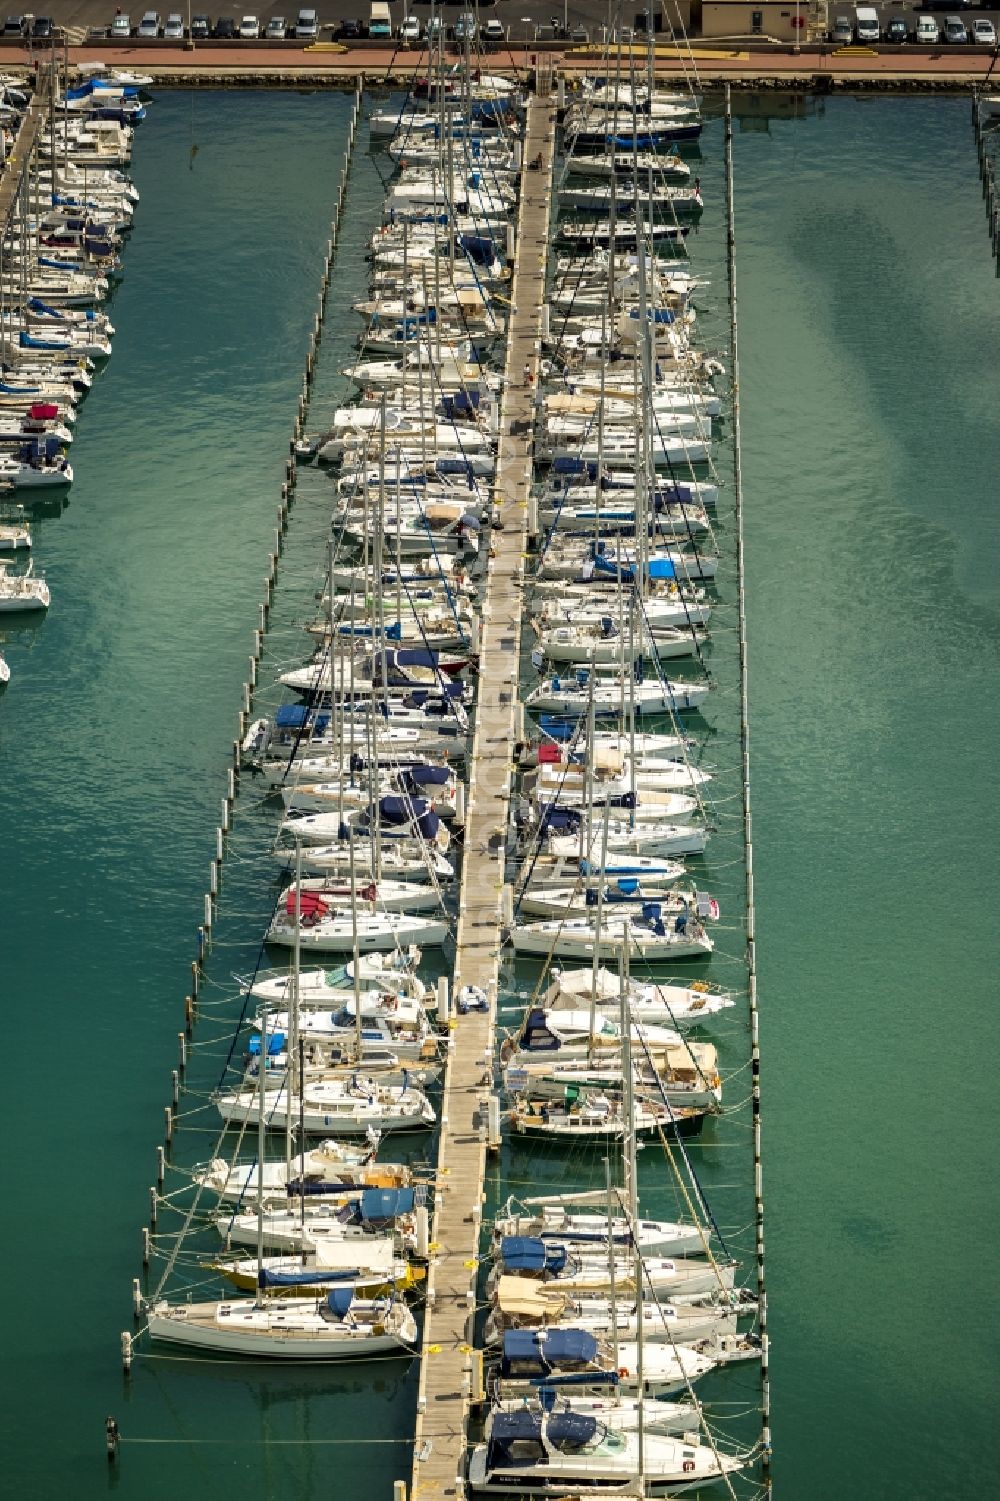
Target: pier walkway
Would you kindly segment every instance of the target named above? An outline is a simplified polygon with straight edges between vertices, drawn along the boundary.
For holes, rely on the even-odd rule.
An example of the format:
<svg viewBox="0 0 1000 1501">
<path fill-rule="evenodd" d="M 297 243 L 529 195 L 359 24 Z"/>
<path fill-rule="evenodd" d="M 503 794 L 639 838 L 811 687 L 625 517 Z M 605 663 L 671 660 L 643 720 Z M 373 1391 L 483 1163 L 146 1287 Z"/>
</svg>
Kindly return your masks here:
<svg viewBox="0 0 1000 1501">
<path fill-rule="evenodd" d="M 24 181 L 26 171 L 32 160 L 38 139 L 49 113 L 49 82 L 43 77 L 23 118 L 17 135 L 0 174 L 0 236 L 6 239 L 14 207 Z"/>
<path fill-rule="evenodd" d="M 413 1501 L 463 1494 L 469 1395 L 473 1389 L 472 1340 L 487 1134 L 485 1101 L 489 1092 L 501 933 L 501 902 L 515 732 L 521 620 L 521 588 L 532 465 L 533 402 L 537 379 L 555 139 L 555 100 L 534 95 L 528 107 L 507 348 L 505 392 L 502 404 L 495 499 L 500 525 L 493 528 L 482 614 L 477 711 L 472 749 L 453 995 L 472 984 L 490 996 L 490 1012 L 473 1011 L 457 1017 L 450 1041 L 442 1104 L 435 1207 L 427 1288 L 411 1496 Z M 527 163 L 541 155 L 541 170 L 527 170 Z"/>
</svg>

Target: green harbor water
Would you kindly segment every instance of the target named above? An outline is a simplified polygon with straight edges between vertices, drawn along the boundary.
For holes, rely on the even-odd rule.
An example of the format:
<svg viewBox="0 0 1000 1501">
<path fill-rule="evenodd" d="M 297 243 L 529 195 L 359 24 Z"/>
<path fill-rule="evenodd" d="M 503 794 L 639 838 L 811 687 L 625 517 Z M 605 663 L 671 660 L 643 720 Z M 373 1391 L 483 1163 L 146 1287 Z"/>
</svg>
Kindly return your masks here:
<svg viewBox="0 0 1000 1501">
<path fill-rule="evenodd" d="M 998 725 L 997 294 L 965 100 L 843 98 L 787 119 L 744 118 L 735 143 L 767 1246 L 775 1486 L 789 1499 L 985 1497 L 994 1493 L 998 1318 L 989 1293 L 997 1267 L 994 1157 L 1000 819 L 994 795 Z M 219 812 L 351 104 L 347 97 L 162 92 L 138 138 L 133 173 L 143 196 L 114 304 L 115 354 L 80 414 L 69 505 L 35 522 L 35 556 L 53 588 L 50 616 L 36 628 L 2 630 L 13 681 L 0 702 L 4 995 L 8 1058 L 2 1108 L 4 1492 L 17 1497 L 211 1497 L 382 1497 L 409 1468 L 415 1369 L 399 1360 L 334 1372 L 140 1357 L 126 1386 L 117 1353 L 130 1302 Z M 224 1069 L 234 1009 L 230 974 L 251 969 L 276 889 L 261 851 L 276 817 L 243 785 L 184 1109 L 186 1161 L 209 1155 L 215 1133 L 203 1097 Z M 362 244 L 381 204 L 383 163 L 361 154 L 352 177 L 313 410 L 319 416 L 339 394 L 365 275 Z M 315 608 L 331 484 L 303 471 L 261 680 L 303 656 L 301 626 Z M 745 1110 L 712 1128 L 691 1151 L 725 1230 L 747 1258 L 750 1166 Z M 718 349 L 726 335 L 721 123 L 712 122 L 699 167 L 709 207 L 691 250 L 706 277 L 704 338 Z M 706 753 L 719 770 L 721 838 L 706 875 L 732 907 L 736 762 L 736 741 L 720 733 Z M 752 1439 L 753 1367 L 712 1376 L 731 1431 Z M 720 611 L 718 720 L 733 724 L 731 613 Z M 113 1412 L 126 1438 L 117 1470 L 104 1462 L 103 1422 Z M 719 1044 L 728 1069 L 746 1060 L 745 1029 L 733 1026 Z M 728 933 L 714 978 L 737 983 L 738 934 Z M 201 1278 L 196 1254 L 182 1268 L 192 1290 Z M 749 1092 L 739 1076 L 726 1089 L 733 1104 Z"/>
</svg>

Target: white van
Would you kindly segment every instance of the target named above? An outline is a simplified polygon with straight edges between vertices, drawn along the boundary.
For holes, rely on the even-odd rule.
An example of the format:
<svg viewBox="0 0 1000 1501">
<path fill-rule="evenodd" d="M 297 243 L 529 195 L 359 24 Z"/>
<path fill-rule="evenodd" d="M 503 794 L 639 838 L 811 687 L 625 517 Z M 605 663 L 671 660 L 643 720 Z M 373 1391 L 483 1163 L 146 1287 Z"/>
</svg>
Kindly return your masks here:
<svg viewBox="0 0 1000 1501">
<path fill-rule="evenodd" d="M 316 40 L 318 35 L 318 22 L 316 9 L 302 9 L 298 14 L 295 29 L 295 35 L 296 39 Z"/>
<path fill-rule="evenodd" d="M 918 45 L 937 45 L 940 40 L 940 31 L 937 21 L 931 15 L 920 15 L 917 22 L 915 38 Z"/>
<path fill-rule="evenodd" d="M 880 27 L 877 9 L 870 7 L 856 7 L 855 14 L 855 29 L 857 41 L 861 43 L 877 43 L 880 39 Z"/>
</svg>

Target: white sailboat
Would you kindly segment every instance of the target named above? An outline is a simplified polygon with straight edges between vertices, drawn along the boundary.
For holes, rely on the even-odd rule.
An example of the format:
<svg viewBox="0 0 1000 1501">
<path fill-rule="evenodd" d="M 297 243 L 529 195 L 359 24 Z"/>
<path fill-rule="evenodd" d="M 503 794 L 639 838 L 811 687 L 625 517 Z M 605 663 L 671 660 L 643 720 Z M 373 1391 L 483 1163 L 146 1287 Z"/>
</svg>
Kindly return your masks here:
<svg viewBox="0 0 1000 1501">
<path fill-rule="evenodd" d="M 50 590 L 44 578 L 35 574 L 31 562 L 24 573 L 11 572 L 9 560 L 0 559 L 0 613 L 14 613 L 48 609 L 51 601 Z"/>
<path fill-rule="evenodd" d="M 268 1130 L 284 1131 L 289 1124 L 301 1128 L 308 1135 L 366 1136 L 370 1131 L 385 1132 L 430 1128 L 436 1121 L 435 1110 L 422 1090 L 414 1085 L 383 1085 L 361 1072 L 349 1077 L 307 1080 L 300 1096 L 282 1087 L 218 1092 L 214 1097 L 215 1106 L 226 1125 L 257 1124 L 262 1114 Z"/>
<path fill-rule="evenodd" d="M 405 1304 L 390 1298 L 372 1300 L 356 1299 L 352 1288 L 337 1288 L 320 1296 L 240 1299 L 172 1304 L 163 1300 L 151 1306 L 146 1317 L 151 1339 L 199 1348 L 216 1353 L 258 1358 L 307 1361 L 342 1359 L 360 1360 L 412 1351 L 417 1341 L 417 1324 Z"/>
<path fill-rule="evenodd" d="M 151 1339 L 202 1349 L 214 1353 L 256 1358 L 301 1360 L 360 1359 L 412 1350 L 417 1338 L 415 1319 L 405 1304 L 392 1298 L 370 1300 L 357 1298 L 351 1286 L 301 1296 L 267 1297 L 263 1266 L 265 1242 L 265 1200 L 259 1194 L 255 1216 L 258 1284 L 254 1298 L 175 1302 L 157 1297 L 147 1311 L 147 1326 Z M 256 1099 L 257 1162 L 264 1163 L 267 1123 L 266 1069 L 259 1069 Z M 310 1287 L 309 1272 L 304 1272 L 303 1287 Z M 305 1195 L 301 1195 L 300 1206 L 305 1210 Z M 289 1292 L 286 1281 L 281 1294 Z"/>
</svg>

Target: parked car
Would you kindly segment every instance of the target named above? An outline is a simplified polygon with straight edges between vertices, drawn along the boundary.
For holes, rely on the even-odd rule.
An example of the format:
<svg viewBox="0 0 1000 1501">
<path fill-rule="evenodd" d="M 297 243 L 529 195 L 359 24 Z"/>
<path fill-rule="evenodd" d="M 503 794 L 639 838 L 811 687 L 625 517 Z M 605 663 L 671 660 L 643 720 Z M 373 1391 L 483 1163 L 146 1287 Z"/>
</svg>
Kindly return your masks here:
<svg viewBox="0 0 1000 1501">
<path fill-rule="evenodd" d="M 360 21 L 353 18 L 348 18 L 340 22 L 336 34 L 340 40 L 357 40 L 363 38 L 364 30 Z"/>
<path fill-rule="evenodd" d="M 2 31 L 3 37 L 23 37 L 25 29 L 25 25 L 23 17 L 19 15 L 12 15 L 5 19 Z"/>
<path fill-rule="evenodd" d="M 154 11 L 150 11 L 143 14 L 136 32 L 137 37 L 155 39 L 159 37 L 160 31 L 160 19 L 158 13 Z"/>
<path fill-rule="evenodd" d="M 210 17 L 204 14 L 197 14 L 192 17 L 190 29 L 190 35 L 192 39 L 208 39 L 211 34 L 211 22 Z"/>
<path fill-rule="evenodd" d="M 236 25 L 234 19 L 230 17 L 219 17 L 216 22 L 212 30 L 212 38 L 221 40 L 232 39 L 236 36 Z"/>
<path fill-rule="evenodd" d="M 838 15 L 835 19 L 830 36 L 831 42 L 838 46 L 850 45 L 853 41 L 853 25 L 850 16 Z"/>
<path fill-rule="evenodd" d="M 272 40 L 285 39 L 287 31 L 287 23 L 285 17 L 281 16 L 272 16 L 269 20 L 266 27 L 265 34 L 267 39 Z"/>
<path fill-rule="evenodd" d="M 318 21 L 317 12 L 313 9 L 303 9 L 298 14 L 294 34 L 297 39 L 310 40 L 316 40 L 318 35 Z"/>
<path fill-rule="evenodd" d="M 944 27 L 944 39 L 946 43 L 954 45 L 968 45 L 968 32 L 961 18 L 956 15 L 945 16 Z"/>
<path fill-rule="evenodd" d="M 460 16 L 455 24 L 453 34 L 455 41 L 461 43 L 467 39 L 472 42 L 477 34 L 477 23 L 474 15 L 470 12 L 465 12 Z"/>
<path fill-rule="evenodd" d="M 165 21 L 162 34 L 165 40 L 183 40 L 185 35 L 185 27 L 181 15 L 177 13 L 169 13 Z"/>
<path fill-rule="evenodd" d="M 506 39 L 506 32 L 503 24 L 497 17 L 491 17 L 480 27 L 480 34 L 481 40 L 491 43 L 503 43 Z"/>
<path fill-rule="evenodd" d="M 923 45 L 935 45 L 939 43 L 941 34 L 937 21 L 931 15 L 919 15 L 915 35 L 917 43 Z"/>
<path fill-rule="evenodd" d="M 51 18 L 44 16 L 36 16 L 33 21 L 30 34 L 33 40 L 48 40 L 52 38 L 53 32 L 53 24 Z"/>
<path fill-rule="evenodd" d="M 398 34 L 398 38 L 401 42 L 408 43 L 419 42 L 421 35 L 421 23 L 417 17 L 406 16 L 401 23 Z"/>
<path fill-rule="evenodd" d="M 260 35 L 260 25 L 258 17 L 253 15 L 244 15 L 240 21 L 238 33 L 240 39 L 258 39 Z"/>
<path fill-rule="evenodd" d="M 996 47 L 997 43 L 997 32 L 993 21 L 988 18 L 978 18 L 973 22 L 972 39 L 974 44 Z"/>
<path fill-rule="evenodd" d="M 446 31 L 446 25 L 440 16 L 434 15 L 427 24 L 425 32 L 425 37 L 429 42 L 437 39 L 443 31 Z"/>
<path fill-rule="evenodd" d="M 889 18 L 885 28 L 885 40 L 890 43 L 899 45 L 907 43 L 909 36 L 909 31 L 906 19 L 899 15 L 894 15 Z"/>
</svg>

